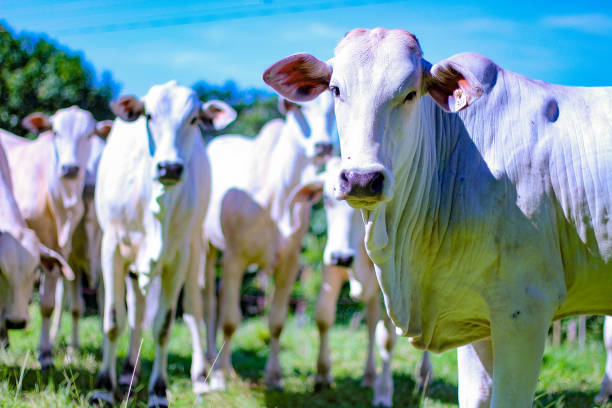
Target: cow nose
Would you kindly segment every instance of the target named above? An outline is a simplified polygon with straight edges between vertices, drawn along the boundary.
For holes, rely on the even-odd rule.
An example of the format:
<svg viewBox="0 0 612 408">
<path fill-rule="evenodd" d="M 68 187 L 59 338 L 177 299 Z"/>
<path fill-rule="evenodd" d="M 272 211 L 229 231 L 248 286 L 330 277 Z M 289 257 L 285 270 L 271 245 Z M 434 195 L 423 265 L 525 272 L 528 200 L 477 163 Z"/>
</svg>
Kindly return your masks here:
<svg viewBox="0 0 612 408">
<path fill-rule="evenodd" d="M 179 181 L 181 177 L 184 167 L 182 163 L 176 162 L 164 161 L 157 164 L 157 179 L 163 184 L 170 184 Z"/>
<path fill-rule="evenodd" d="M 23 319 L 7 319 L 6 322 L 6 326 L 8 329 L 17 330 L 25 329 L 27 321 Z"/>
<path fill-rule="evenodd" d="M 334 146 L 330 143 L 326 142 L 316 142 L 314 145 L 315 151 L 315 155 L 318 156 L 331 155 L 333 147 Z"/>
<path fill-rule="evenodd" d="M 352 266 L 354 260 L 354 256 L 350 254 L 345 254 L 336 252 L 332 252 L 331 257 L 331 261 L 332 265 L 347 267 L 347 268 Z"/>
<path fill-rule="evenodd" d="M 77 165 L 62 165 L 61 168 L 61 173 L 63 178 L 69 179 L 73 179 L 77 177 L 79 170 L 79 166 Z"/>
<path fill-rule="evenodd" d="M 348 196 L 365 198 L 378 196 L 382 193 L 385 179 L 384 174 L 380 171 L 362 172 L 351 170 L 342 170 L 340 174 L 340 186 L 341 192 Z"/>
</svg>

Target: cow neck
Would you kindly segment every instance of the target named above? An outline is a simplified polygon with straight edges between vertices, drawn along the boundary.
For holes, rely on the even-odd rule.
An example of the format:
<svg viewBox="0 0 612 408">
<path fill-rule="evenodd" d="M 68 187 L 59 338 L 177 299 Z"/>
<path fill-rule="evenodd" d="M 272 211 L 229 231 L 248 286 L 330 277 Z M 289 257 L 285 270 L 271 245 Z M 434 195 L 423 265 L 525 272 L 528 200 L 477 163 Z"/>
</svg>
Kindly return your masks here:
<svg viewBox="0 0 612 408">
<path fill-rule="evenodd" d="M 18 227 L 25 229 L 26 225 L 20 213 L 12 190 L 10 170 L 8 166 L 8 162 L 1 144 L 0 145 L 0 213 L 3 215 L 0 218 L 0 231 L 7 231 Z"/>
</svg>

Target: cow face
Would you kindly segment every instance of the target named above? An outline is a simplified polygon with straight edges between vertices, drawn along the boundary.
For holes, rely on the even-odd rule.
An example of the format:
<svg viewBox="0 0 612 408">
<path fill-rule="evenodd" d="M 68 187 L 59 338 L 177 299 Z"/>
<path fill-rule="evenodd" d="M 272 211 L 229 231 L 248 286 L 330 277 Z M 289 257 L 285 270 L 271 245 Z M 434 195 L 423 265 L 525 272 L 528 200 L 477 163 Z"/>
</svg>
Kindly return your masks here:
<svg viewBox="0 0 612 408">
<path fill-rule="evenodd" d="M 58 175 L 62 180 L 67 181 L 83 178 L 90 150 L 90 139 L 95 134 L 107 135 L 110 130 L 110 126 L 108 122 L 97 123 L 89 111 L 73 106 L 69 108 L 58 110 L 51 118 L 40 112 L 32 113 L 22 120 L 22 125 L 34 133 L 38 134 L 48 130 L 52 131 L 53 153 L 56 159 L 56 170 Z"/>
<path fill-rule="evenodd" d="M 324 92 L 315 99 L 307 102 L 297 103 L 288 100 L 284 98 L 279 98 L 279 109 L 283 114 L 287 115 L 287 122 L 296 126 L 299 130 L 299 134 L 307 156 L 315 165 L 319 166 L 326 162 L 331 156 L 333 152 L 332 140 L 336 132 L 336 127 L 334 111 L 334 101 L 331 93 Z"/>
<path fill-rule="evenodd" d="M 338 266 L 350 268 L 358 255 L 360 246 L 363 239 L 364 230 L 362 218 L 360 212 L 349 206 L 345 201 L 341 201 L 336 198 L 339 185 L 338 181 L 341 168 L 341 162 L 340 158 L 333 157 L 327 163 L 324 175 L 324 189 L 323 194 L 325 209 L 327 220 L 327 241 L 324 252 L 324 264 L 329 265 Z"/>
<path fill-rule="evenodd" d="M 149 152 L 152 159 L 152 173 L 154 180 L 166 186 L 171 186 L 182 181 L 186 164 L 190 161 L 195 137 L 200 137 L 200 127 L 222 129 L 235 119 L 236 113 L 232 108 L 220 101 L 210 101 L 203 104 L 198 98 L 196 92 L 188 88 L 180 86 L 173 81 L 163 85 L 153 86 L 142 100 L 132 96 L 121 97 L 115 102 L 111 103 L 111 108 L 117 116 L 126 121 L 134 121 L 144 116 L 147 132 Z"/>
<path fill-rule="evenodd" d="M 357 29 L 348 33 L 336 48 L 334 58 L 326 63 L 308 54 L 297 54 L 279 61 L 266 70 L 263 80 L 278 92 L 291 99 L 301 101 L 310 100 L 329 88 L 335 98 L 335 110 L 341 147 L 342 165 L 338 198 L 346 199 L 350 205 L 358 208 L 373 209 L 392 198 L 394 191 L 394 174 L 401 174 L 407 158 L 414 157 L 414 153 L 423 141 L 419 137 L 419 126 L 428 126 L 419 122 L 419 99 L 428 92 L 443 109 L 456 112 L 468 106 L 480 94 L 470 77 L 454 67 L 434 67 L 422 58 L 419 43 L 413 35 L 403 30 L 387 30 L 378 28 L 373 30 Z"/>
</svg>

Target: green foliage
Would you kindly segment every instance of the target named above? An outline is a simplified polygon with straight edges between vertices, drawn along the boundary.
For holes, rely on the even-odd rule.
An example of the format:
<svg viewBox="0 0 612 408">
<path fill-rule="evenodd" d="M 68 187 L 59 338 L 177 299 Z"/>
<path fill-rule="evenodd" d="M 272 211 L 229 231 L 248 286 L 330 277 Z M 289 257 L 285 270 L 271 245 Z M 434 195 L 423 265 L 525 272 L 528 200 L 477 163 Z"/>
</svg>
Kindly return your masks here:
<svg viewBox="0 0 612 408">
<path fill-rule="evenodd" d="M 53 114 L 56 110 L 74 105 L 90 110 L 97 120 L 114 118 L 107 104 L 118 91 L 118 85 L 114 82 L 110 73 L 104 71 L 98 83 L 93 69 L 82 56 L 66 49 L 43 36 L 32 34 L 23 34 L 15 35 L 4 23 L 0 22 L 0 127 L 16 134 L 25 135 L 26 131 L 19 124 L 21 119 L 31 112 L 38 111 Z"/>
</svg>

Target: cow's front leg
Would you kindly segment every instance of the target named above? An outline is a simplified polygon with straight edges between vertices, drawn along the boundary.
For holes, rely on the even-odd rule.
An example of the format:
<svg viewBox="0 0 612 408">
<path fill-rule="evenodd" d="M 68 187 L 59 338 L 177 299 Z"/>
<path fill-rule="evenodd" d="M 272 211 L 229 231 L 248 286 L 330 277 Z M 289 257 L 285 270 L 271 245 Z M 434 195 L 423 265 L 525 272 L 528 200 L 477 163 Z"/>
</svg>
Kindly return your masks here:
<svg viewBox="0 0 612 408">
<path fill-rule="evenodd" d="M 10 345 L 9 341 L 8 332 L 4 318 L 3 319 L 0 315 L 0 350 L 7 349 L 8 349 Z"/>
<path fill-rule="evenodd" d="M 119 335 L 125 330 L 126 322 L 125 289 L 125 263 L 121 258 L 113 234 L 104 234 L 101 255 L 104 289 L 104 309 L 103 324 L 104 336 L 102 349 L 103 353 L 103 361 L 97 377 L 96 390 L 89 399 L 91 404 L 113 404 L 115 400 L 115 393 L 117 389 L 116 366 L 116 353 Z"/>
<path fill-rule="evenodd" d="M 315 392 L 319 391 L 330 386 L 333 380 L 331 373 L 331 363 L 329 341 L 329 330 L 334 324 L 338 298 L 340 289 L 345 279 L 345 272 L 336 267 L 324 266 L 323 271 L 323 277 L 317 301 L 316 310 L 316 321 L 320 339 L 320 344 L 317 365 L 317 371 L 314 388 Z"/>
<path fill-rule="evenodd" d="M 55 293 L 58 280 L 61 276 L 59 271 L 55 270 L 55 265 L 53 270 L 48 270 L 45 266 L 40 287 L 40 309 L 42 320 L 39 347 L 39 361 L 42 369 L 48 369 L 53 365 L 52 344 L 50 335 L 51 323 L 51 319 L 55 305 Z"/>
<path fill-rule="evenodd" d="M 163 408 L 168 407 L 168 402 L 166 392 L 168 383 L 167 378 L 167 364 L 168 344 L 173 322 L 180 289 L 185 282 L 189 258 L 189 252 L 185 251 L 188 253 L 182 255 L 176 267 L 172 269 L 165 267 L 162 273 L 162 277 L 161 292 L 157 311 L 153 325 L 153 333 L 155 344 L 155 357 L 148 389 L 148 407 Z"/>
<path fill-rule="evenodd" d="M 205 256 L 205 278 L 204 301 L 204 307 L 207 342 L 206 357 L 207 361 L 211 364 L 217 356 L 216 341 L 216 325 L 217 305 L 216 282 L 216 268 L 215 268 L 218 251 L 214 246 L 210 245 L 208 252 Z"/>
<path fill-rule="evenodd" d="M 393 383 L 391 367 L 392 355 L 396 342 L 396 337 L 395 327 L 385 312 L 383 320 L 379 321 L 376 328 L 376 338 L 382 362 L 382 369 L 381 374 L 377 376 L 374 388 L 373 406 L 392 407 Z"/>
<path fill-rule="evenodd" d="M 287 316 L 289 300 L 292 289 L 297 277 L 299 269 L 298 263 L 297 254 L 291 254 L 289 260 L 284 264 L 288 266 L 282 270 L 276 269 L 274 274 L 275 284 L 274 292 L 269 311 L 270 350 L 265 369 L 265 383 L 269 389 L 282 389 L 282 372 L 279 361 L 280 343 L 280 336 Z"/>
<path fill-rule="evenodd" d="M 458 390 L 459 404 L 461 408 L 486 408 L 490 407 L 493 369 L 493 360 L 492 347 L 490 338 L 486 338 L 457 348 L 458 378 Z"/>
<path fill-rule="evenodd" d="M 138 276 L 131 272 L 126 279 L 126 294 L 128 310 L 128 323 L 130 330 L 130 338 L 128 352 L 122 368 L 122 371 L 118 381 L 119 389 L 122 394 L 126 395 L 131 386 L 133 388 L 137 384 L 140 372 L 138 354 L 141 343 L 146 300 L 145 296 L 138 283 Z"/>
<path fill-rule="evenodd" d="M 69 281 L 62 277 L 65 286 L 67 285 L 70 290 L 71 296 L 71 305 L 72 329 L 72 338 L 71 349 L 75 352 L 80 349 L 79 332 L 79 324 L 84 312 L 84 301 L 82 293 L 82 273 L 76 272 L 74 281 Z"/>
<path fill-rule="evenodd" d="M 607 355 L 605 371 L 600 390 L 594 401 L 598 404 L 602 404 L 612 396 L 612 317 L 606 315 L 604 323 L 604 342 Z"/>
<path fill-rule="evenodd" d="M 505 308 L 491 312 L 491 337 L 493 352 L 493 381 L 491 401 L 491 408 L 527 408 L 532 406 L 534 395 L 541 366 L 545 343 L 552 316 L 552 312 L 548 302 L 537 300 L 535 294 L 524 307 Z"/>
<path fill-rule="evenodd" d="M 362 386 L 373 387 L 376 379 L 376 367 L 374 355 L 375 336 L 376 328 L 380 315 L 380 300 L 378 295 L 378 291 L 374 291 L 375 295 L 366 301 L 366 311 L 365 309 L 366 324 L 368 332 L 368 343 L 366 363 L 364 371 L 364 375 L 362 381 Z"/>
</svg>

